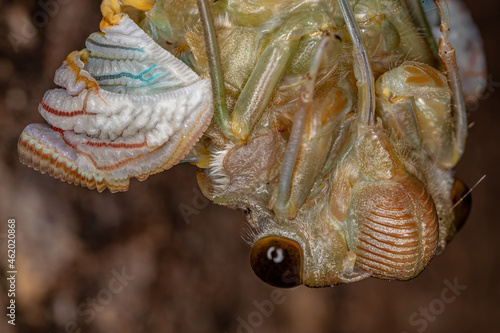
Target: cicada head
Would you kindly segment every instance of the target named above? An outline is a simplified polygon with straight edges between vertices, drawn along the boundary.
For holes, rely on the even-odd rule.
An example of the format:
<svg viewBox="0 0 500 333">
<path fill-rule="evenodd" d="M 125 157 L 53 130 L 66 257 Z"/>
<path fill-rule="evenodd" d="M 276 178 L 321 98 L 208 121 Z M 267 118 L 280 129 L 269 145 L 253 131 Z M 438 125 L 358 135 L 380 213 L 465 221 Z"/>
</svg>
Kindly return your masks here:
<svg viewBox="0 0 500 333">
<path fill-rule="evenodd" d="M 257 276 L 267 283 L 276 287 L 290 288 L 303 284 L 310 287 L 323 287 L 343 283 L 358 281 L 370 276 L 370 272 L 362 270 L 354 266 L 355 258 L 354 253 L 350 252 L 342 231 L 333 229 L 331 217 L 323 216 L 327 220 L 323 222 L 314 217 L 316 226 L 313 231 L 309 222 L 297 220 L 292 223 L 287 221 L 287 226 L 271 224 L 267 227 L 266 231 L 259 234 L 250 252 L 250 263 Z"/>
</svg>

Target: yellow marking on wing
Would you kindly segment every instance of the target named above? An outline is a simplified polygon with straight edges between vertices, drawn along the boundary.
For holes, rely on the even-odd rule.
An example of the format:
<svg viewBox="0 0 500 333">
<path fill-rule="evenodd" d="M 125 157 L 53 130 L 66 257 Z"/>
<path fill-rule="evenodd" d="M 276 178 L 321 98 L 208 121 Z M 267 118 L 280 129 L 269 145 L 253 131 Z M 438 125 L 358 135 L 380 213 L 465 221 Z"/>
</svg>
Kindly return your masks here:
<svg viewBox="0 0 500 333">
<path fill-rule="evenodd" d="M 67 56 L 65 62 L 69 69 L 71 69 L 75 75 L 76 78 L 76 82 L 84 82 L 87 89 L 99 90 L 99 86 L 97 82 L 89 79 L 89 78 L 80 75 L 81 69 L 75 61 L 75 59 L 79 59 L 86 63 L 89 56 L 89 50 L 84 50 L 82 51 L 74 51 Z"/>
</svg>

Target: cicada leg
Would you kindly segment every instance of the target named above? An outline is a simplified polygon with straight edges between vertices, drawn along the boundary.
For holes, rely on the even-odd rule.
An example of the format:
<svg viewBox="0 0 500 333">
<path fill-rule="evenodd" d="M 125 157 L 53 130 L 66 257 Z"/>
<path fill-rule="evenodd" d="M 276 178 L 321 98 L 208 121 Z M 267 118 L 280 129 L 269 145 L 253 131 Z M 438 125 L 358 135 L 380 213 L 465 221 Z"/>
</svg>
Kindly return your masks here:
<svg viewBox="0 0 500 333">
<path fill-rule="evenodd" d="M 292 130 L 283 161 L 276 201 L 272 203 L 273 209 L 280 218 L 294 218 L 299 208 L 308 196 L 311 189 L 326 160 L 333 138 L 331 134 L 338 123 L 344 118 L 351 108 L 351 102 L 341 89 L 333 89 L 324 100 L 331 103 L 330 107 L 316 107 L 312 110 L 314 84 L 323 55 L 324 49 L 331 40 L 328 34 L 321 42 L 317 50 L 303 90 L 299 99 L 299 106 L 294 118 Z M 353 44 L 354 65 L 359 95 L 358 116 L 361 122 L 370 125 L 374 125 L 375 103 L 373 75 L 366 50 L 363 44 L 357 23 L 349 6 L 345 0 L 338 0 Z"/>
<path fill-rule="evenodd" d="M 353 63 L 354 71 L 357 81 L 359 96 L 359 101 L 358 112 L 361 122 L 368 125 L 375 125 L 375 98 L 374 79 L 372 70 L 367 53 L 362 41 L 360 31 L 351 9 L 346 0 L 338 0 L 338 2 L 345 20 L 347 28 L 351 37 L 353 48 Z"/>
<path fill-rule="evenodd" d="M 328 150 L 332 144 L 332 136 L 322 135 L 332 133 L 336 124 L 345 117 L 351 108 L 351 102 L 340 89 L 331 91 L 332 98 L 324 98 L 331 103 L 331 108 L 314 108 L 315 112 L 311 113 L 312 97 L 314 82 L 322 57 L 321 53 L 329 39 L 325 39 L 319 47 L 299 101 L 299 108 L 295 116 L 293 127 L 284 160 L 274 210 L 278 216 L 285 218 L 293 218 L 299 208 L 309 195 L 309 191 L 317 177 L 328 155 Z M 338 0 L 339 4 L 345 20 L 347 29 L 350 35 L 353 46 L 353 59 L 355 75 L 357 80 L 359 98 L 358 107 L 358 118 L 361 123 L 370 126 L 374 125 L 375 107 L 375 94 L 373 74 L 366 50 L 363 44 L 358 25 L 349 6 L 345 0 Z M 325 122 L 317 121 L 320 119 L 329 119 Z"/>
<path fill-rule="evenodd" d="M 382 75 L 377 81 L 376 88 L 378 107 L 378 113 L 388 128 L 392 128 L 398 138 L 405 139 L 409 146 L 415 149 L 425 149 L 432 160 L 436 162 L 442 169 L 447 170 L 455 166 L 463 153 L 467 130 L 466 112 L 453 48 L 448 41 L 449 29 L 449 17 L 445 2 L 440 2 L 438 5 L 442 14 L 442 35 L 440 40 L 439 51 L 446 72 L 446 76 L 434 68 L 423 63 L 407 62 L 396 68 Z"/>
<path fill-rule="evenodd" d="M 231 115 L 231 128 L 236 138 L 243 142 L 247 141 L 255 125 L 259 120 L 271 97 L 279 81 L 287 69 L 289 61 L 291 60 L 299 44 L 299 39 L 294 39 L 289 41 L 284 41 L 267 46 L 257 62 L 256 66 L 238 98 L 236 105 Z"/>
<path fill-rule="evenodd" d="M 413 19 L 401 8 L 399 4 L 402 1 L 397 1 L 398 5 L 395 6 L 399 8 L 391 13 L 388 13 L 386 20 L 392 25 L 404 36 L 404 42 L 401 43 L 399 47 L 401 52 L 411 57 L 411 58 L 433 66 L 437 65 L 438 61 L 433 50 L 435 47 L 431 46 L 436 43 L 430 38 L 425 36 L 425 26 L 423 31 L 419 29 L 422 29 L 417 19 L 415 26 L 412 21 Z M 409 9 L 413 9 L 420 5 L 412 4 Z M 418 11 L 414 15 L 416 18 L 420 17 Z M 407 2 L 413 3 L 419 0 L 412 0 Z M 377 2 L 384 2 L 385 1 L 375 1 Z M 390 9 L 392 6 L 388 5 Z"/>
<path fill-rule="evenodd" d="M 425 39 L 427 44 L 432 51 L 435 58 L 438 59 L 438 50 L 436 42 L 434 41 L 431 29 L 425 15 L 421 0 L 405 0 L 402 2 L 406 5 L 413 15 L 412 16 L 419 30 L 423 35 Z"/>
<path fill-rule="evenodd" d="M 453 138 L 455 148 L 457 155 L 457 161 L 453 161 L 455 164 L 463 153 L 467 135 L 467 117 L 465 104 L 462 90 L 460 77 L 456 59 L 455 50 L 449 41 L 450 29 L 450 18 L 447 3 L 442 0 L 434 0 L 439 10 L 441 18 L 441 36 L 439 42 L 439 54 L 442 60 L 452 94 L 451 98 L 452 98 L 451 108 L 452 112 L 454 137 Z"/>
<path fill-rule="evenodd" d="M 219 48 L 215 29 L 213 19 L 210 2 L 207 0 L 198 0 L 197 3 L 200 14 L 205 42 L 208 64 L 212 85 L 212 90 L 214 109 L 214 118 L 224 135 L 229 139 L 234 141 L 234 137 L 230 129 L 230 122 L 227 107 L 223 75 Z"/>
<path fill-rule="evenodd" d="M 346 0 L 338 0 L 354 47 L 354 69 L 358 83 L 358 119 L 350 147 L 339 159 L 330 189 L 332 214 L 346 225 L 346 235 L 348 247 L 356 255 L 356 266 L 381 278 L 409 279 L 417 275 L 434 255 L 438 240 L 438 219 L 435 205 L 424 184 L 408 171 L 380 122 L 375 123 L 375 88 L 369 62 L 359 36 L 359 30 Z"/>
<path fill-rule="evenodd" d="M 110 26 L 119 24 L 121 19 L 121 15 L 124 6 L 130 6 L 144 12 L 152 9 L 156 1 L 157 0 L 103 0 L 101 4 L 101 10 L 103 17 L 100 26 L 101 30 L 108 28 Z"/>
<path fill-rule="evenodd" d="M 298 109 L 295 114 L 290 136 L 283 161 L 276 201 L 273 209 L 279 218 L 294 218 L 298 210 L 307 197 L 327 157 L 332 143 L 335 138 L 331 135 L 335 128 L 351 109 L 352 102 L 341 89 L 333 89 L 322 95 L 321 103 L 313 103 L 313 93 L 315 86 L 316 78 L 328 44 L 333 42 L 330 35 L 326 34 L 317 48 L 311 67 L 299 98 Z"/>
<path fill-rule="evenodd" d="M 397 137 L 406 141 L 409 146 L 417 150 L 425 149 L 432 160 L 445 170 L 454 166 L 460 157 L 456 144 L 454 128 L 449 124 L 453 123 L 453 115 L 450 106 L 450 92 L 445 76 L 437 70 L 425 64 L 414 62 L 407 62 L 384 74 L 377 81 L 376 86 L 378 109 L 378 114 L 383 120 L 387 128 L 391 128 Z"/>
<path fill-rule="evenodd" d="M 300 45 L 301 38 L 309 34 L 318 34 L 327 29 L 329 25 L 334 26 L 333 22 L 325 26 L 325 22 L 329 22 L 330 18 L 320 9 L 313 7 L 304 12 L 304 10 L 296 12 L 282 24 L 280 29 L 271 35 L 249 78 L 242 91 L 231 114 L 231 125 L 232 131 L 236 138 L 243 142 L 247 142 L 255 126 L 260 119 L 272 96 L 278 84 L 283 76 L 289 68 L 290 63 L 296 54 Z"/>
</svg>

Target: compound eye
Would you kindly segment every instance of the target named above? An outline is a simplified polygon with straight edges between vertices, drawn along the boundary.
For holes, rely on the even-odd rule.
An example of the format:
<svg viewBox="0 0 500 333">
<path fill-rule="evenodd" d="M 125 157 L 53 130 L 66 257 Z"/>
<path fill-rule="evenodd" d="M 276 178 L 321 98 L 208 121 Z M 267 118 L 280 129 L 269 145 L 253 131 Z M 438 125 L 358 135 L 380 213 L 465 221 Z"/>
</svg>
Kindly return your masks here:
<svg viewBox="0 0 500 333">
<path fill-rule="evenodd" d="M 465 184 L 459 179 L 455 179 L 451 195 L 452 204 L 456 207 L 453 208 L 454 218 L 455 216 L 454 222 L 457 231 L 461 229 L 467 219 L 468 216 L 471 209 L 472 201 L 470 193 L 465 197 L 469 190 Z"/>
<path fill-rule="evenodd" d="M 252 247 L 250 254 L 250 261 L 252 269 L 259 278 L 268 284 L 277 287 L 288 288 L 297 286 L 301 284 L 302 262 L 302 252 L 298 243 L 290 239 L 278 237 L 266 237 L 256 242 Z"/>
</svg>

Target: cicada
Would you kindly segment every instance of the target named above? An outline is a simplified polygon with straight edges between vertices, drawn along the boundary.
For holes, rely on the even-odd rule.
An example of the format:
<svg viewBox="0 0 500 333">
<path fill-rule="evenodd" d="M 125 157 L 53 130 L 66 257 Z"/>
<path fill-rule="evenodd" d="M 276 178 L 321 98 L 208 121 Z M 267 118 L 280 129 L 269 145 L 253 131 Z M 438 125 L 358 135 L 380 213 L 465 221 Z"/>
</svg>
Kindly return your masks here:
<svg viewBox="0 0 500 333">
<path fill-rule="evenodd" d="M 314 288 L 358 281 L 370 277 L 404 280 L 416 277 L 437 253 L 441 252 L 465 220 L 471 205 L 466 186 L 454 176 L 453 169 L 463 153 L 467 134 L 466 111 L 454 49 L 449 41 L 450 16 L 445 1 L 436 1 L 441 16 L 439 46 L 435 43 L 419 0 L 183 0 L 103 0 L 101 7 L 103 17 L 99 31 L 90 35 L 83 50 L 70 53 L 55 75 L 55 83 L 62 88 L 47 91 L 38 108 L 49 124 L 33 124 L 26 127 L 19 140 L 18 148 L 21 162 L 61 180 L 97 190 L 127 191 L 130 178 L 144 179 L 184 161 L 198 165 L 197 179 L 202 193 L 215 203 L 245 210 L 251 229 L 250 261 L 254 271 L 264 282 L 281 288 L 303 284 Z"/>
</svg>

